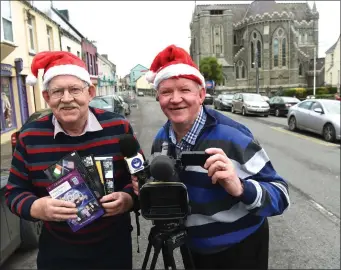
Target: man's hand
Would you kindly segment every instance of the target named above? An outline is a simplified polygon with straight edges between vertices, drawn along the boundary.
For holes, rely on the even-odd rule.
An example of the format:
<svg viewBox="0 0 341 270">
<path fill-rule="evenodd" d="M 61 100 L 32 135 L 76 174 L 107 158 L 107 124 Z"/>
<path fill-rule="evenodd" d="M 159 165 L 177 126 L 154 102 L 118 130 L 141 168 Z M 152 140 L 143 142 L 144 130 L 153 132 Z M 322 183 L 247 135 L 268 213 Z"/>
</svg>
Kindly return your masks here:
<svg viewBox="0 0 341 270">
<path fill-rule="evenodd" d="M 212 178 L 212 183 L 215 184 L 219 182 L 229 194 L 235 197 L 240 196 L 243 192 L 243 187 L 231 161 L 226 155 L 222 149 L 218 148 L 210 148 L 205 151 L 208 154 L 213 155 L 207 159 L 204 168 L 208 170 L 208 176 Z"/>
<path fill-rule="evenodd" d="M 137 195 L 139 195 L 139 188 L 138 179 L 137 177 L 132 175 L 131 177 L 134 193 Z"/>
<path fill-rule="evenodd" d="M 113 193 L 103 196 L 100 200 L 100 202 L 106 213 L 104 216 L 111 216 L 124 213 L 130 210 L 133 206 L 133 198 L 128 193 L 124 192 L 113 192 Z"/>
<path fill-rule="evenodd" d="M 43 197 L 34 201 L 30 209 L 30 213 L 33 218 L 39 219 L 45 221 L 64 221 L 69 219 L 73 219 L 77 218 L 77 213 L 78 211 L 74 203 L 62 200 L 54 199 L 49 196 Z"/>
</svg>

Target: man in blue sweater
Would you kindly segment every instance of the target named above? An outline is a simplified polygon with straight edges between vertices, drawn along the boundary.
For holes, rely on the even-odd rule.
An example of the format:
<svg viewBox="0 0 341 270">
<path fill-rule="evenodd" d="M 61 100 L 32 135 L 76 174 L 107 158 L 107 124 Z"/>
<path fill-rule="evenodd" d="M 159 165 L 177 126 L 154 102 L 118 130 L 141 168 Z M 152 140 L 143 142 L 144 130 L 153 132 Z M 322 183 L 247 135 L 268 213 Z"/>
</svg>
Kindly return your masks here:
<svg viewBox="0 0 341 270">
<path fill-rule="evenodd" d="M 120 152 L 119 139 L 122 134 L 134 134 L 129 122 L 122 116 L 106 111 L 89 107 L 89 103 L 96 94 L 96 90 L 92 83 L 88 72 L 83 61 L 69 52 L 42 52 L 36 55 L 33 60 L 31 69 L 34 76 L 28 83 L 34 85 L 39 69 L 44 69 L 43 84 L 43 97 L 53 112 L 46 116 L 31 122 L 24 126 L 20 133 L 18 143 L 15 150 L 5 195 L 8 207 L 15 214 L 24 219 L 32 221 L 43 221 L 44 225 L 40 236 L 37 263 L 38 269 L 132 269 L 132 253 L 130 212 L 133 207 L 135 195 L 132 188 L 130 175 L 125 165 L 124 158 Z M 105 215 L 74 233 L 67 224 L 65 220 L 77 218 L 77 209 L 75 203 L 51 198 L 46 189 L 52 183 L 42 171 L 55 163 L 72 151 L 77 151 L 81 157 L 91 155 L 102 157 L 112 157 L 114 170 L 114 178 L 115 188 L 113 192 L 100 198 L 100 202 L 105 211 Z"/>
<path fill-rule="evenodd" d="M 168 145 L 167 154 L 175 158 L 183 151 L 206 151 L 210 156 L 203 167 L 197 166 L 188 166 L 179 175 L 180 179 L 187 187 L 191 210 L 185 224 L 189 235 L 189 243 L 196 269 L 268 269 L 268 259 L 269 231 L 267 217 L 282 214 L 289 205 L 288 185 L 276 172 L 264 150 L 253 137 L 252 133 L 244 126 L 217 112 L 206 108 L 202 105 L 204 101 L 206 92 L 204 79 L 186 51 L 178 47 L 171 45 L 158 54 L 154 60 L 146 77 L 149 82 L 153 83 L 159 99 L 160 107 L 168 119 L 167 123 L 160 129 L 153 142 L 152 153 L 163 153 L 163 146 Z M 133 177 L 134 191 L 138 194 L 137 178 Z"/>
</svg>

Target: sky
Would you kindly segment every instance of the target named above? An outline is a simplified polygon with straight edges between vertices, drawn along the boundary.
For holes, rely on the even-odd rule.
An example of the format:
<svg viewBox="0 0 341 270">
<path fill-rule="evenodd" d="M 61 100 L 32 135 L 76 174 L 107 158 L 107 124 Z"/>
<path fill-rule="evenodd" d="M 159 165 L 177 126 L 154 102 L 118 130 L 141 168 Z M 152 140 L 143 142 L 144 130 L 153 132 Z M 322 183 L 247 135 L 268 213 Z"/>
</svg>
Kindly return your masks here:
<svg viewBox="0 0 341 270">
<path fill-rule="evenodd" d="M 68 9 L 71 24 L 90 40 L 95 40 L 99 54 L 108 54 L 109 60 L 116 64 L 118 76 L 124 77 L 134 67 L 139 64 L 149 68 L 155 56 L 168 45 L 174 44 L 183 48 L 188 51 L 190 44 L 190 31 L 189 27 L 195 5 L 195 1 L 75 1 L 53 1 L 53 6 L 58 9 Z M 316 6 L 319 13 L 319 57 L 325 57 L 325 53 L 337 40 L 340 34 L 340 1 L 316 1 Z M 253 1 L 197 1 L 197 4 L 251 3 Z M 33 1 L 34 6 L 41 10 L 45 9 L 50 5 L 50 1 Z M 298 2 L 307 2 L 312 7 L 314 1 L 294 1 Z"/>
</svg>

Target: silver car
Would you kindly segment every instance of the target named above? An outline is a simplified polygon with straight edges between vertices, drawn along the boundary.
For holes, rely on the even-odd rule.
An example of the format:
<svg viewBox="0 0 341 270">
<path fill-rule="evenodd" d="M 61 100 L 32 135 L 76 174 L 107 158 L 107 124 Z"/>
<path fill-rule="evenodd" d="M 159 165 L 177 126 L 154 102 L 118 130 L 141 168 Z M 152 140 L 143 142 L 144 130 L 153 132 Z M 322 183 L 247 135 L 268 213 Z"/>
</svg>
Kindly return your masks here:
<svg viewBox="0 0 341 270">
<path fill-rule="evenodd" d="M 243 116 L 247 115 L 248 114 L 258 115 L 262 115 L 266 117 L 269 115 L 270 106 L 269 105 L 263 98 L 260 94 L 252 93 L 238 93 L 233 96 L 231 111 L 232 113 L 241 112 Z"/>
<path fill-rule="evenodd" d="M 336 140 L 340 140 L 340 114 L 341 102 L 337 100 L 310 99 L 301 102 L 295 105 L 290 108 L 287 116 L 289 129 L 292 131 L 299 129 L 309 131 L 318 134 L 322 135 L 326 141 L 330 142 L 334 142 Z"/>
</svg>

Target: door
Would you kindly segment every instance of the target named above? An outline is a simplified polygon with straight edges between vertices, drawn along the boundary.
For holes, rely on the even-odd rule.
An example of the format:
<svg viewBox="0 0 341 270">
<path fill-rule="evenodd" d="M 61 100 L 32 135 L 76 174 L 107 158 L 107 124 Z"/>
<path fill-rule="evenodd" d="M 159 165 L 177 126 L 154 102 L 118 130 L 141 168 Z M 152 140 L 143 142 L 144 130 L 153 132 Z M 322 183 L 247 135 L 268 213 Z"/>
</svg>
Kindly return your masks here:
<svg viewBox="0 0 341 270">
<path fill-rule="evenodd" d="M 27 98 L 27 94 L 25 81 L 25 77 L 23 76 L 19 76 L 18 81 L 19 82 L 18 85 L 19 98 L 20 102 L 21 114 L 22 125 L 26 122 L 29 116 L 28 103 Z"/>
<path fill-rule="evenodd" d="M 297 124 L 299 127 L 306 128 L 308 124 L 310 116 L 310 109 L 313 103 L 313 101 L 307 101 L 300 103 L 298 106 L 298 110 L 295 116 L 296 116 Z"/>
<path fill-rule="evenodd" d="M 323 127 L 325 122 L 325 114 L 322 105 L 318 102 L 314 102 L 310 110 L 310 117 L 308 120 L 307 124 L 307 128 L 311 129 L 311 131 L 320 134 L 322 134 Z M 322 113 L 315 112 L 314 109 L 318 109 L 317 108 L 322 110 Z"/>
</svg>

